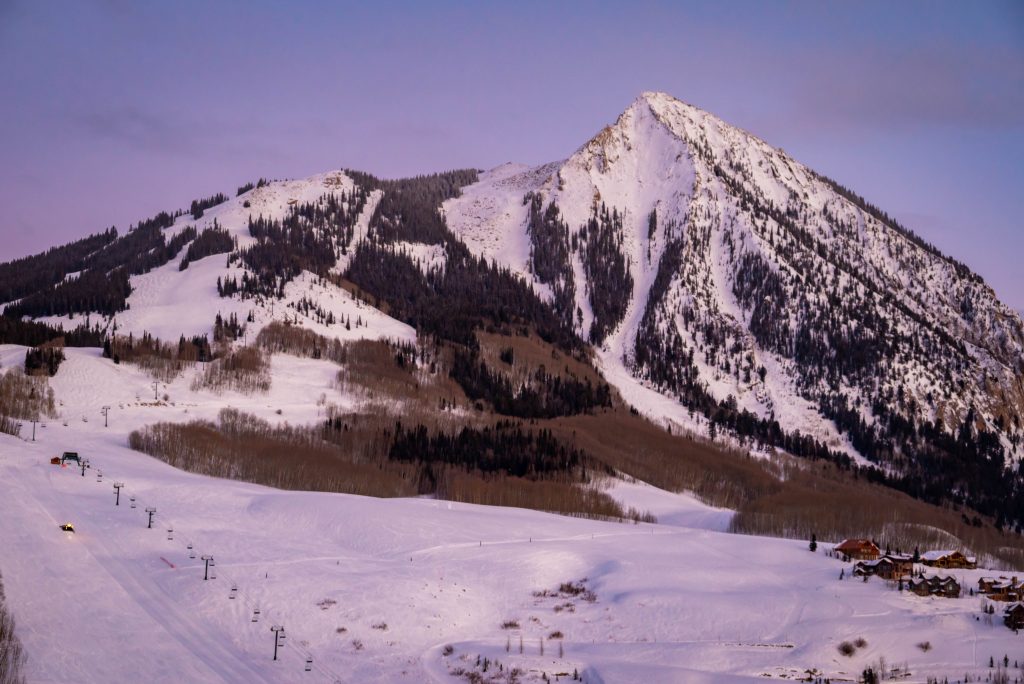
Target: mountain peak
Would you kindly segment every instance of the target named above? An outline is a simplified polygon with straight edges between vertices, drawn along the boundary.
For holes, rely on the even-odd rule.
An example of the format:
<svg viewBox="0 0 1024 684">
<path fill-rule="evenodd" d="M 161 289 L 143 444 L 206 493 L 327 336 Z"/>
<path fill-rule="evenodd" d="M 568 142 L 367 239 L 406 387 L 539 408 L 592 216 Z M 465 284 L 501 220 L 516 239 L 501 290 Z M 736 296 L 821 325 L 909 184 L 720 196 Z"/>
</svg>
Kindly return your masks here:
<svg viewBox="0 0 1024 684">
<path fill-rule="evenodd" d="M 646 104 L 652 107 L 680 107 L 697 111 L 702 111 L 698 107 L 677 98 L 669 93 L 662 91 L 643 91 L 634 102 L 636 104 Z"/>
</svg>

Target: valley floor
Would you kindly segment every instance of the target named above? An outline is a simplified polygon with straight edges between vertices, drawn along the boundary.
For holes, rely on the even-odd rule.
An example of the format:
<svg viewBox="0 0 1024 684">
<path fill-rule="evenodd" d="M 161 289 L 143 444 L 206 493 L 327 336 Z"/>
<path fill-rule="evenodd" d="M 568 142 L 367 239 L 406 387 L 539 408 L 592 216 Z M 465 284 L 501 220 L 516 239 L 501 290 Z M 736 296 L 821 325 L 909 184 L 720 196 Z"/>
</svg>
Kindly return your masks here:
<svg viewBox="0 0 1024 684">
<path fill-rule="evenodd" d="M 473 669 L 478 655 L 527 672 L 526 680 L 578 670 L 590 682 L 735 681 L 796 676 L 811 668 L 835 679 L 848 678 L 879 658 L 908 665 L 916 682 L 931 674 L 961 678 L 965 672 L 987 673 L 989 658 L 1020 654 L 1019 636 L 981 615 L 977 598 L 924 599 L 888 588 L 881 581 L 837 580 L 843 564 L 794 541 L 742 536 L 695 528 L 594 522 L 514 509 L 489 508 L 424 499 L 383 500 L 343 495 L 288 492 L 187 474 L 117 445 L 100 427 L 84 429 L 51 424 L 35 444 L 4 436 L 0 443 L 0 539 L 5 587 L 29 655 L 30 682 L 458 681 L 448 673 L 456 668 Z M 93 462 L 83 478 L 78 469 L 49 465 L 50 456 L 74 448 Z M 272 624 L 284 624 L 288 636 L 279 662 L 273 662 Z M 849 659 L 838 654 L 836 645 L 861 636 L 869 643 Z M 213 555 L 216 580 L 203 581 L 203 561 L 188 554 L 189 542 L 198 556 Z M 560 584 L 584 580 L 588 595 L 558 594 Z M 722 522 L 718 517 L 680 514 L 677 521 Z M 124 481 L 120 507 L 114 507 L 113 481 Z M 146 507 L 156 507 L 154 529 L 146 529 Z M 75 522 L 75 535 L 57 529 L 65 521 Z M 313 657 L 313 672 L 304 672 L 306 656 Z M 925 653 L 915 645 L 926 640 L 933 648 Z M 682 499 L 680 511 L 697 505 Z"/>
</svg>

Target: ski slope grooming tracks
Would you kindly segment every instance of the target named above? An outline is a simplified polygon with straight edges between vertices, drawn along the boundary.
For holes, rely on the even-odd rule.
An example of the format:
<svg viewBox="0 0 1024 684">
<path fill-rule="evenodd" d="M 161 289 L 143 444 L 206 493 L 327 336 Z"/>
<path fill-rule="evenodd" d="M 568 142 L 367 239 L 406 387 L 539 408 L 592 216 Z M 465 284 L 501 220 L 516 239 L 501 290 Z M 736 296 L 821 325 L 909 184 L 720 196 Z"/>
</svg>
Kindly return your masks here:
<svg viewBox="0 0 1024 684">
<path fill-rule="evenodd" d="M 122 681 L 129 672 L 136 681 L 173 682 L 180 681 L 213 682 L 232 680 L 209 655 L 202 642 L 187 636 L 193 626 L 178 619 L 182 638 L 168 630 L 164 620 L 173 614 L 153 615 L 154 602 L 147 600 L 132 575 L 95 558 L 92 547 L 98 537 L 88 534 L 54 533 L 59 521 L 73 515 L 72 507 L 52 500 L 46 490 L 51 486 L 41 463 L 9 470 L 5 459 L 3 497 L 5 513 L 0 518 L 0 533 L 3 539 L 3 563 L 8 597 L 21 614 L 33 617 L 19 622 L 19 631 L 30 654 L 29 671 L 30 681 L 55 682 Z"/>
</svg>

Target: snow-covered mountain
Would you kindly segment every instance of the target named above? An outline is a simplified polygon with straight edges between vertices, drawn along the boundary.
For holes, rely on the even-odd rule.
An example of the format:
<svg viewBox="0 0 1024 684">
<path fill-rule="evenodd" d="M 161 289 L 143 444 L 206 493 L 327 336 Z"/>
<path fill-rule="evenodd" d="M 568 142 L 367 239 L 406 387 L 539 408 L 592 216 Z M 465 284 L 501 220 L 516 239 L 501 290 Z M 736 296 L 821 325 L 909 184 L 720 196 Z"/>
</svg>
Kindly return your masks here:
<svg viewBox="0 0 1024 684">
<path fill-rule="evenodd" d="M 533 280 L 581 336 L 597 344 L 603 369 L 625 395 L 663 419 L 687 420 L 673 404 L 644 400 L 646 386 L 706 413 L 733 406 L 861 458 L 896 462 L 913 449 L 911 432 L 958 430 L 969 417 L 972 431 L 994 433 L 1007 452 L 1018 455 L 1024 409 L 1024 326 L 1019 315 L 1001 302 L 981 278 L 898 225 L 883 212 L 756 137 L 663 93 L 644 93 L 617 119 L 564 161 L 535 168 L 506 165 L 493 170 L 444 205 L 449 225 L 474 251 L 505 264 Z"/>
<path fill-rule="evenodd" d="M 1020 455 L 1024 406 L 1024 323 L 976 274 L 901 227 L 882 211 L 752 135 L 663 93 L 644 93 L 620 117 L 565 160 L 533 168 L 507 164 L 487 172 L 457 172 L 407 181 L 383 181 L 355 171 L 335 171 L 300 180 L 264 182 L 240 188 L 236 197 L 198 201 L 188 213 L 162 214 L 119 236 L 109 231 L 31 258 L 0 265 L 0 300 L 5 300 L 0 342 L 46 339 L 47 330 L 23 329 L 28 320 L 64 328 L 79 345 L 99 345 L 104 335 L 148 333 L 173 342 L 212 333 L 216 316 L 244 319 L 250 340 L 271 320 L 285 320 L 328 337 L 414 342 L 419 334 L 464 345 L 487 322 L 514 320 L 585 361 L 565 335 L 592 343 L 600 372 L 626 402 L 663 425 L 762 449 L 776 448 L 805 456 L 879 465 L 889 483 L 929 501 L 962 500 L 995 517 L 1024 521 L 1024 487 L 1002 469 Z"/>
</svg>

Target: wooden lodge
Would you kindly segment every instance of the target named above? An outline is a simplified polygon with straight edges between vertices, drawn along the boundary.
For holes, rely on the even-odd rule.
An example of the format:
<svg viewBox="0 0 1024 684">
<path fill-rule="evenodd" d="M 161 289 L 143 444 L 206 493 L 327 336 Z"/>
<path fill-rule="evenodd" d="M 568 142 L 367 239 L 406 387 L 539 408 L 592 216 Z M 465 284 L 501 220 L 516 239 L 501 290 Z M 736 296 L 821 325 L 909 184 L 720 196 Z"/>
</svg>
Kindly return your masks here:
<svg viewBox="0 0 1024 684">
<path fill-rule="evenodd" d="M 903 578 L 910 578 L 913 574 L 913 562 L 912 557 L 894 554 L 888 554 L 876 560 L 865 560 L 856 562 L 853 573 L 858 576 L 877 576 L 884 579 L 894 581 Z"/>
<path fill-rule="evenodd" d="M 896 577 L 908 577 L 913 575 L 914 565 L 913 556 L 904 554 L 890 554 L 885 554 L 884 558 L 888 560 L 893 564 Z"/>
<path fill-rule="evenodd" d="M 976 561 L 975 557 L 970 557 L 957 550 L 939 550 L 926 552 L 920 556 L 922 563 L 929 566 L 947 569 L 972 569 L 976 568 Z"/>
<path fill-rule="evenodd" d="M 991 600 L 1005 602 L 1016 602 L 1020 601 L 1024 592 L 1024 588 L 1018 581 L 1017 577 L 1015 576 L 1008 580 L 1004 577 L 997 578 L 985 577 L 981 578 L 978 583 L 978 592 L 984 595 Z"/>
<path fill-rule="evenodd" d="M 1004 624 L 1011 629 L 1015 630 L 1024 629 L 1024 603 L 1016 602 L 1005 608 L 1003 614 Z"/>
<path fill-rule="evenodd" d="M 926 578 L 922 577 L 912 579 L 908 582 L 907 586 L 910 591 L 920 596 L 936 596 L 946 598 L 958 598 L 961 594 L 961 587 L 958 581 L 954 578 L 950 576 L 937 576 Z"/>
<path fill-rule="evenodd" d="M 835 552 L 844 558 L 861 561 L 871 561 L 879 559 L 881 552 L 877 545 L 871 541 L 866 539 L 846 539 L 834 547 Z"/>
</svg>

